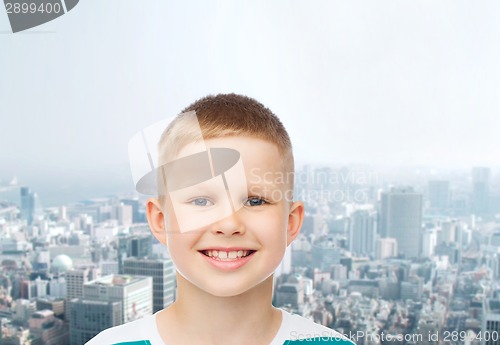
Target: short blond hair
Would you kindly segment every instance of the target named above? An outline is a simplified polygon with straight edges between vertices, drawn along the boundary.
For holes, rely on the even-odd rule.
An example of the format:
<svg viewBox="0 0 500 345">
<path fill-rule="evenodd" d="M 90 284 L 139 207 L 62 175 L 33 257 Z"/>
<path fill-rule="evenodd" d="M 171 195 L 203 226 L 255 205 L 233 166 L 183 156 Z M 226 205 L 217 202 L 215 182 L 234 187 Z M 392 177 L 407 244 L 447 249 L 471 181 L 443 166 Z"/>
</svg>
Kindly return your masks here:
<svg viewBox="0 0 500 345">
<path fill-rule="evenodd" d="M 196 101 L 184 109 L 169 125 L 162 134 L 158 145 L 158 151 L 161 159 L 168 161 L 174 159 L 182 148 L 189 143 L 210 139 L 234 136 L 247 136 L 264 140 L 276 145 L 283 159 L 283 171 L 294 174 L 294 159 L 291 141 L 287 132 L 281 121 L 273 112 L 256 100 L 246 96 L 231 93 L 206 96 Z M 198 126 L 194 126 L 192 119 L 189 115 L 195 112 Z M 293 178 L 290 186 L 293 191 Z"/>
</svg>

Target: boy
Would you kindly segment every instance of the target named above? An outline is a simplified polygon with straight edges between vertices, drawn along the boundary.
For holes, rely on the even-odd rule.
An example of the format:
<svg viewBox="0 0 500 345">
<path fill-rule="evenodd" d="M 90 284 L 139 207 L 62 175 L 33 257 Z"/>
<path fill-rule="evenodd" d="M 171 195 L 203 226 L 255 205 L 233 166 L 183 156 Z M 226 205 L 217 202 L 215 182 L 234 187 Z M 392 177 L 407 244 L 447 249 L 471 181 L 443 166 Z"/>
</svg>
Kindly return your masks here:
<svg viewBox="0 0 500 345">
<path fill-rule="evenodd" d="M 155 173 L 159 197 L 148 199 L 146 211 L 150 227 L 155 237 L 168 248 L 177 271 L 177 297 L 173 304 L 151 316 L 103 331 L 87 344 L 91 345 L 118 344 L 184 345 L 188 344 L 235 345 L 279 345 L 305 341 L 316 343 L 352 344 L 337 332 L 272 306 L 273 273 L 283 258 L 286 249 L 299 234 L 304 215 L 304 204 L 292 201 L 294 163 L 290 139 L 280 120 L 268 109 L 253 99 L 233 94 L 205 97 L 192 104 L 170 124 L 161 137 L 158 147 L 161 160 Z"/>
</svg>

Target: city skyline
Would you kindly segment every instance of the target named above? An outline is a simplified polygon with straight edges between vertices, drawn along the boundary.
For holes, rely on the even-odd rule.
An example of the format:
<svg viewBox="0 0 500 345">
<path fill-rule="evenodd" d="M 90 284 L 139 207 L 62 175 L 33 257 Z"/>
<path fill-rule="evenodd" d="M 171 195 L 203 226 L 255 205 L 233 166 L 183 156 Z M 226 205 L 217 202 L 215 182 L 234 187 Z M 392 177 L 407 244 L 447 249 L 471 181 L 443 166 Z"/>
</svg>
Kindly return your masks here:
<svg viewBox="0 0 500 345">
<path fill-rule="evenodd" d="M 413 339 L 425 345 L 439 345 L 428 335 L 433 334 L 453 345 L 490 345 L 483 332 L 498 332 L 496 325 L 483 321 L 500 319 L 499 285 L 500 273 L 500 229 L 495 221 L 500 208 L 500 190 L 492 186 L 491 169 L 474 167 L 464 176 L 443 176 L 436 180 L 431 174 L 412 186 L 397 187 L 394 179 L 363 178 L 354 170 L 305 166 L 298 169 L 296 191 L 305 196 L 306 212 L 300 235 L 291 245 L 275 273 L 274 306 L 299 314 L 338 331 L 361 344 L 363 339 L 380 339 L 390 335 Z M 139 199 L 120 196 L 94 198 L 80 203 L 36 210 L 36 191 L 29 187 L 18 188 L 20 205 L 0 203 L 0 257 L 2 262 L 0 274 L 0 300 L 4 306 L 0 311 L 2 331 L 8 339 L 26 339 L 30 336 L 55 340 L 60 345 L 79 345 L 104 329 L 152 313 L 176 300 L 173 269 L 168 250 L 152 236 L 145 218 L 145 206 Z M 119 297 L 113 291 L 121 291 L 140 283 L 141 302 Z M 344 193 L 343 200 L 327 199 L 339 191 Z M 356 200 L 358 190 L 367 197 L 363 200 Z"/>
<path fill-rule="evenodd" d="M 91 178 L 82 173 L 74 176 L 66 176 L 61 180 L 53 177 L 21 175 L 0 176 L 0 195 L 12 195 L 17 194 L 16 190 L 22 187 L 29 187 L 37 194 L 42 207 L 53 207 L 88 199 L 98 198 L 112 195 L 137 196 L 130 172 L 128 170 L 119 174 L 113 174 L 107 171 L 101 176 L 92 174 Z M 376 168 L 368 165 L 339 165 L 335 168 L 331 166 L 310 164 L 301 165 L 299 162 L 296 166 L 296 181 L 300 179 L 298 172 L 305 167 L 310 167 L 316 169 L 338 169 L 336 180 L 377 182 L 375 180 L 383 179 L 387 181 L 391 180 L 394 185 L 412 185 L 416 183 L 421 184 L 429 180 L 455 180 L 470 175 L 475 168 L 488 168 L 491 174 L 490 181 L 493 188 L 500 188 L 500 169 L 489 167 L 471 167 L 467 169 L 437 169 L 428 167 L 406 166 L 398 169 L 390 166 Z M 342 169 L 351 169 L 347 176 L 341 176 Z M 296 196 L 300 198 L 301 194 Z"/>
</svg>

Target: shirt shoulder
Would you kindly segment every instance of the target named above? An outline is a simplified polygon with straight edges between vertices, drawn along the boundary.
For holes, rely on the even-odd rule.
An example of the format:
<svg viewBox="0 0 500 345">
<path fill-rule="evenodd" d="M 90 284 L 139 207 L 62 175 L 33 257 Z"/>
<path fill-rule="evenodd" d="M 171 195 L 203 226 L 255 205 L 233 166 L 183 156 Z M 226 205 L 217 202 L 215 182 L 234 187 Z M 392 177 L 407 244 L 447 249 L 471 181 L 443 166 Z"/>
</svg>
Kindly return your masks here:
<svg viewBox="0 0 500 345">
<path fill-rule="evenodd" d="M 291 314 L 282 309 L 283 317 L 282 325 L 278 333 L 277 342 L 273 342 L 272 345 L 277 344 L 283 345 L 304 344 L 305 341 L 308 344 L 324 344 L 347 345 L 356 345 L 342 334 L 325 326 L 318 324 L 311 320 L 296 314 Z"/>
<path fill-rule="evenodd" d="M 121 325 L 107 329 L 101 332 L 84 345 L 163 345 L 156 326 L 156 315 L 150 315 L 140 319 Z"/>
</svg>

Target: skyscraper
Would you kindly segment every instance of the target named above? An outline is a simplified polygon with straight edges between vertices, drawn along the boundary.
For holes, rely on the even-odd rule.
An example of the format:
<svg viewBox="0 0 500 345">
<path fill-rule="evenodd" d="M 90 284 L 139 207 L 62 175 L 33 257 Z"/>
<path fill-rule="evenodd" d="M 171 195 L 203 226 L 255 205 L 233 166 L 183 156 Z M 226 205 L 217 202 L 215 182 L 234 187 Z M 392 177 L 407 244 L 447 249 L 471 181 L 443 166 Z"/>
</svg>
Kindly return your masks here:
<svg viewBox="0 0 500 345">
<path fill-rule="evenodd" d="M 88 300 L 109 302 L 110 301 L 118 301 L 122 303 L 122 323 L 124 323 L 152 314 L 152 309 L 153 282 L 152 277 L 123 275 L 109 275 L 84 284 L 83 299 Z"/>
<path fill-rule="evenodd" d="M 104 301 L 90 300 L 77 298 L 69 301 L 70 326 L 70 345 L 79 345 L 84 344 L 103 330 L 112 327 L 122 324 L 122 303 L 119 301 Z"/>
<path fill-rule="evenodd" d="M 484 215 L 489 212 L 490 186 L 490 174 L 491 176 L 490 168 L 484 167 L 474 167 L 472 170 L 472 212 L 477 215 Z"/>
<path fill-rule="evenodd" d="M 422 234 L 422 249 L 421 253 L 422 257 L 425 257 L 430 258 L 434 255 L 437 242 L 437 229 L 433 228 L 429 228 L 431 229 L 425 229 Z"/>
<path fill-rule="evenodd" d="M 147 258 L 152 256 L 152 250 L 153 236 L 150 232 L 149 234 L 139 235 L 120 235 L 118 242 L 118 265 L 119 273 L 123 273 L 123 261 L 127 258 L 131 257 L 142 258 Z"/>
<path fill-rule="evenodd" d="M 153 313 L 161 310 L 165 307 L 173 303 L 175 291 L 175 270 L 172 261 L 168 259 L 148 259 L 128 258 L 124 260 L 124 274 L 147 276 L 152 277 L 153 281 Z"/>
<path fill-rule="evenodd" d="M 356 210 L 351 216 L 351 220 L 349 230 L 349 250 L 353 253 L 359 255 L 373 255 L 375 250 L 375 243 L 376 229 L 377 215 L 375 211 L 361 210 Z"/>
<path fill-rule="evenodd" d="M 481 328 L 481 332 L 483 336 L 481 339 L 481 345 L 489 345 L 498 344 L 498 337 L 500 333 L 500 300 L 494 299 L 484 298 L 483 305 L 482 321 Z M 483 335 L 488 333 L 488 337 Z"/>
<path fill-rule="evenodd" d="M 132 207 L 132 219 L 133 223 L 139 223 L 141 220 L 139 209 L 140 207 L 140 202 L 138 198 L 131 198 L 127 199 L 123 199 L 119 200 L 125 205 L 128 205 Z"/>
<path fill-rule="evenodd" d="M 376 257 L 379 261 L 380 260 L 387 258 L 396 256 L 398 251 L 397 248 L 397 243 L 396 239 L 392 238 L 378 238 L 376 242 Z"/>
<path fill-rule="evenodd" d="M 95 268 L 82 267 L 77 269 L 66 271 L 66 284 L 67 289 L 66 294 L 68 300 L 71 300 L 75 298 L 79 298 L 83 297 L 83 285 L 88 282 L 97 279 L 101 276 L 99 269 Z"/>
<path fill-rule="evenodd" d="M 398 249 L 399 253 L 408 258 L 418 257 L 420 253 L 420 242 L 422 222 L 422 194 L 417 192 L 411 187 L 394 187 L 388 192 L 382 193 L 381 202 L 381 213 L 380 217 L 381 231 L 380 233 L 382 237 L 391 237 L 397 239 Z"/>
<path fill-rule="evenodd" d="M 437 238 L 438 242 L 437 241 L 438 244 L 443 243 L 452 243 L 456 242 L 457 229 L 458 223 L 454 220 L 446 220 L 441 222 L 441 231 Z"/>
<path fill-rule="evenodd" d="M 133 206 L 122 203 L 121 203 L 117 205 L 114 205 L 112 209 L 113 215 L 114 218 L 117 219 L 120 225 L 129 225 L 133 223 Z"/>
<path fill-rule="evenodd" d="M 445 180 L 430 180 L 428 183 L 428 197 L 430 205 L 429 205 L 432 210 L 443 211 L 449 208 L 450 204 L 450 200 L 449 181 Z"/>
<path fill-rule="evenodd" d="M 28 187 L 20 187 L 21 200 L 21 218 L 27 220 L 28 224 L 32 224 L 35 214 L 36 201 L 37 197 L 36 193 L 32 192 Z"/>
</svg>

